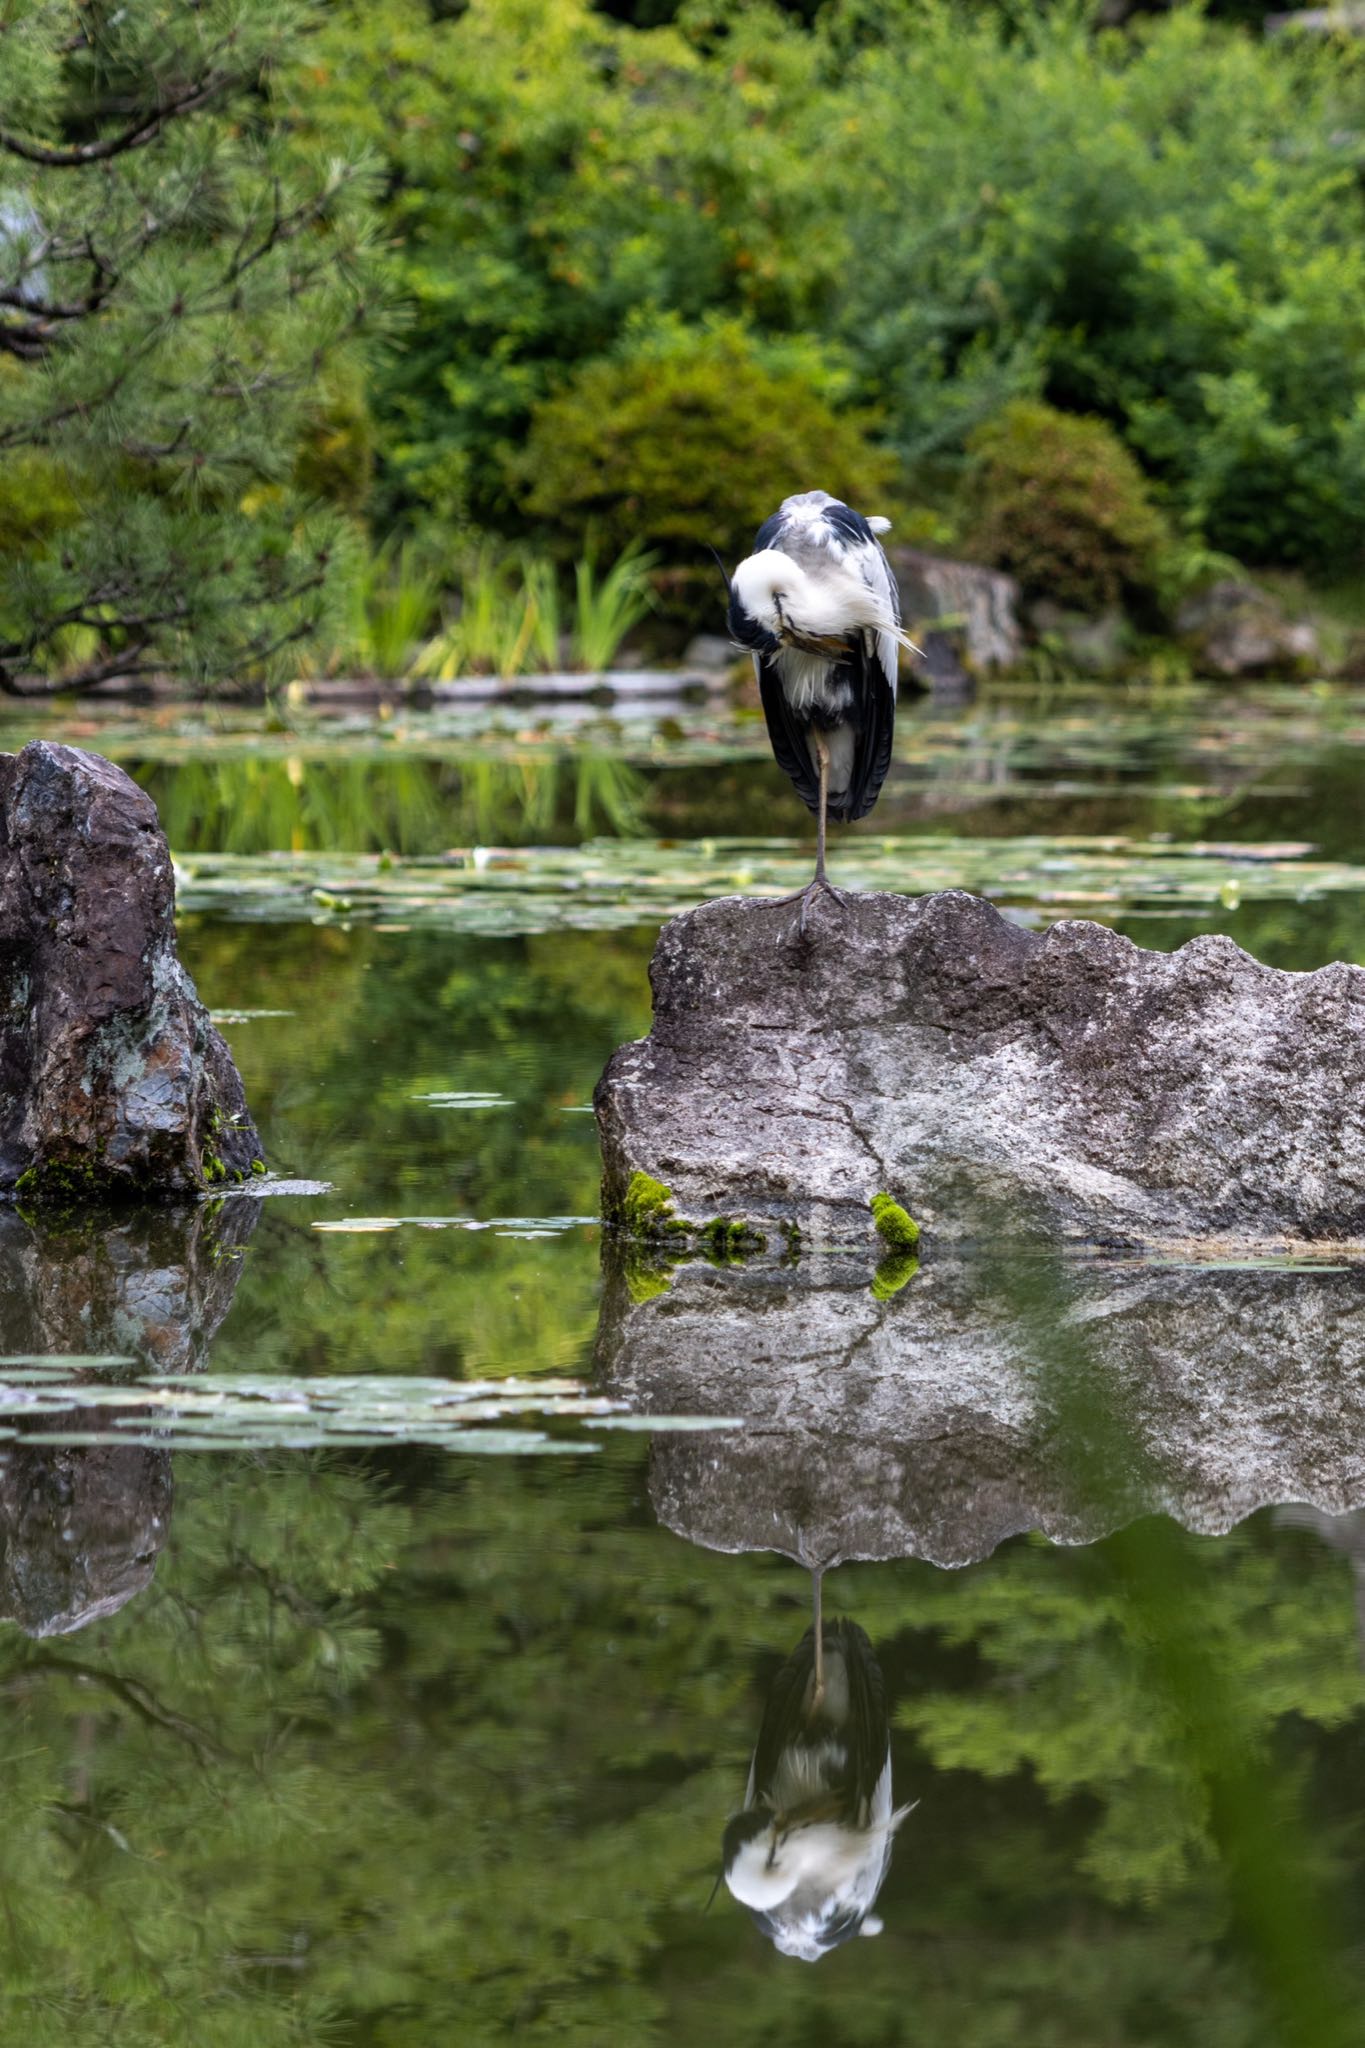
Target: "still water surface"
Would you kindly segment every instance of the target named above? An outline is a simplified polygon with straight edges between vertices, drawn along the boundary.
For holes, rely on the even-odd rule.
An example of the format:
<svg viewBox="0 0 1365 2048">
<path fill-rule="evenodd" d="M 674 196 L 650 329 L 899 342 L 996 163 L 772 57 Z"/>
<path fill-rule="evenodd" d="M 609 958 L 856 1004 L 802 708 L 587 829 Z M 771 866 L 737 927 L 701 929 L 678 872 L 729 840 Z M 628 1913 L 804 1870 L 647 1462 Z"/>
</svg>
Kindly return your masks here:
<svg viewBox="0 0 1365 2048">
<path fill-rule="evenodd" d="M 615 1044 L 648 1028 L 649 920 L 604 930 L 399 930 L 328 905 L 273 921 L 184 916 L 183 955 L 232 1042 L 275 1171 L 331 1182 L 331 1193 L 230 1208 L 178 1239 L 131 1226 L 0 1240 L 0 1307 L 8 1353 L 116 1348 L 218 1376 L 593 1377 L 650 1405 L 642 1371 L 703 1396 L 722 1367 L 756 1388 L 748 1430 L 650 1440 L 552 1423 L 550 1456 L 468 1456 L 413 1442 L 327 1451 L 9 1446 L 0 1567 L 0 1963 L 7 2042 L 386 2048 L 512 2042 L 1126 2048 L 1323 2048 L 1365 2041 L 1361 1922 L 1365 1829 L 1365 1296 L 1351 1269 L 1167 1272 L 980 1252 L 875 1302 L 864 1274 L 799 1269 L 780 1285 L 696 1267 L 644 1302 L 601 1267 L 591 1086 Z M 523 845 L 625 830 L 641 841 L 796 831 L 789 792 L 746 729 L 707 710 L 593 745 L 609 763 L 582 798 L 582 737 L 426 728 L 271 734 L 86 720 L 74 738 L 119 754 L 156 793 L 179 851 L 437 852 L 477 837 Z M 920 718 L 906 733 L 876 835 L 1119 835 L 1313 844 L 1332 862 L 1365 862 L 1358 773 L 1365 706 L 1304 696 L 1159 704 L 1013 700 Z M 899 1833 L 875 1910 L 885 1929 L 809 1963 L 781 1955 L 723 1890 L 706 1909 L 769 1690 L 807 1628 L 813 1564 L 827 1565 L 824 1610 L 864 1629 L 885 1686 Z M 1197 907 L 1121 897 L 1089 908 L 1151 946 L 1222 928 L 1280 967 L 1365 958 L 1365 905 L 1357 891 Z M 799 1404 L 771 1364 L 775 1335 L 802 1361 Z M 864 1351 L 821 1349 L 854 1328 Z"/>
</svg>

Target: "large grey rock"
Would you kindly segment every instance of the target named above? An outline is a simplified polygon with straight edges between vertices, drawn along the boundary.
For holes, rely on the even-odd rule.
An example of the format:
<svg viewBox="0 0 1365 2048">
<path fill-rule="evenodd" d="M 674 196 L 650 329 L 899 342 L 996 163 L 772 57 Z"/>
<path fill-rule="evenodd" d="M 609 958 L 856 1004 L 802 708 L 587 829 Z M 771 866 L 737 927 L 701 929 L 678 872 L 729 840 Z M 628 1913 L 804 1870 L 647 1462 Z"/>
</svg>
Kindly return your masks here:
<svg viewBox="0 0 1365 2048">
<path fill-rule="evenodd" d="M 172 1211 L 144 1208 L 111 1222 L 88 1217 L 64 1227 L 0 1212 L 0 1330 L 7 1355 L 129 1355 L 151 1370 L 184 1374 L 204 1366 L 214 1334 L 230 1306 L 241 1270 L 241 1253 L 260 1215 L 259 1202 L 239 1200 Z M 116 1611 L 149 1583 L 168 1533 L 174 1495 L 170 1452 L 135 1442 L 82 1447 L 27 1442 L 21 1420 L 19 1439 L 0 1444 L 0 1614 L 34 1636 L 64 1635 Z M 61 1414 L 43 1413 L 35 1424 L 40 1433 L 108 1426 L 108 1411 L 75 1405 Z"/>
<path fill-rule="evenodd" d="M 237 1071 L 175 951 L 173 867 L 153 803 L 123 771 L 99 757 L 49 742 L 33 742 L 16 755 L 0 756 L 0 1191 L 65 1203 L 136 1196 L 183 1199 L 253 1170 L 261 1149 Z"/>
<path fill-rule="evenodd" d="M 987 1202 L 1017 1230 L 1057 1230 L 1112 1243 L 1209 1237 L 1266 1242 L 1365 1239 L 1365 970 L 1337 963 L 1309 975 L 1271 970 L 1219 935 L 1200 936 L 1170 955 L 1143 950 L 1105 927 L 1073 920 L 1037 935 L 1007 921 L 984 901 L 956 891 L 914 899 L 875 893 L 817 902 L 807 943 L 796 943 L 792 910 L 736 897 L 710 902 L 665 926 L 651 966 L 655 1013 L 651 1036 L 614 1054 L 595 1096 L 603 1152 L 605 1214 L 619 1219 L 634 1171 L 658 1178 L 692 1220 L 736 1213 L 763 1226 L 791 1221 L 818 1238 L 870 1236 L 869 1197 L 888 1189 L 940 1238 L 975 1236 Z"/>
<path fill-rule="evenodd" d="M 1365 5 L 1335 5 L 1293 10 L 1268 14 L 1263 28 L 1267 36 L 1281 34 L 1287 31 L 1326 35 L 1365 34 Z"/>
<path fill-rule="evenodd" d="M 1233 579 L 1221 579 L 1185 602 L 1176 615 L 1176 630 L 1194 657 L 1198 673 L 1226 677 L 1311 674 L 1321 663 L 1321 649 L 1315 628 L 1309 622 L 1289 620 L 1274 597 L 1258 586 Z"/>
<path fill-rule="evenodd" d="M 602 1383 L 641 1411 L 742 1418 L 742 1430 L 656 1438 L 651 1451 L 651 1496 L 661 1520 L 687 1538 L 721 1550 L 775 1549 L 809 1564 L 911 1555 L 952 1567 L 986 1557 L 1006 1538 L 1033 1530 L 1065 1543 L 1087 1542 L 1146 1513 L 1164 1510 L 1198 1533 L 1221 1534 L 1264 1505 L 1296 1502 L 1335 1516 L 1365 1503 L 1365 1271 L 1184 1269 L 1078 1258 L 1040 1261 L 1042 1285 L 1029 1294 L 1027 1258 L 1004 1275 L 990 1249 L 926 1264 L 890 1301 L 878 1301 L 856 1261 L 837 1257 L 722 1272 L 696 1262 L 677 1270 L 666 1293 L 636 1302 L 621 1272 L 609 1272 L 596 1349 Z"/>
<path fill-rule="evenodd" d="M 1019 618 L 1020 587 L 1010 575 L 975 564 L 936 556 L 911 547 L 896 545 L 887 550 L 900 587 L 904 620 L 912 639 L 940 659 L 942 650 L 925 646 L 931 640 L 944 642 L 969 674 L 980 676 L 1009 672 L 1018 664 L 1022 642 Z M 932 660 L 926 675 L 932 680 L 936 666 Z"/>
</svg>

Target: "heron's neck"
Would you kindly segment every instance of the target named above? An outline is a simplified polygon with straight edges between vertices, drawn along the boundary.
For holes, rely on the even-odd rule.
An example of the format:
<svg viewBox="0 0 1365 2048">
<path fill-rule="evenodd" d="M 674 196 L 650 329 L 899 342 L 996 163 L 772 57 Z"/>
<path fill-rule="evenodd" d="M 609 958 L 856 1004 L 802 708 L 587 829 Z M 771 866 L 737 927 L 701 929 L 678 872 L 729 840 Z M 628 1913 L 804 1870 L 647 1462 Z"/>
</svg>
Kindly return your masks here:
<svg viewBox="0 0 1365 2048">
<path fill-rule="evenodd" d="M 754 554 L 739 564 L 734 574 L 734 587 L 746 610 L 757 616 L 780 596 L 785 609 L 800 609 L 808 601 L 813 589 L 810 577 L 792 557 L 781 551 L 770 549 Z"/>
</svg>

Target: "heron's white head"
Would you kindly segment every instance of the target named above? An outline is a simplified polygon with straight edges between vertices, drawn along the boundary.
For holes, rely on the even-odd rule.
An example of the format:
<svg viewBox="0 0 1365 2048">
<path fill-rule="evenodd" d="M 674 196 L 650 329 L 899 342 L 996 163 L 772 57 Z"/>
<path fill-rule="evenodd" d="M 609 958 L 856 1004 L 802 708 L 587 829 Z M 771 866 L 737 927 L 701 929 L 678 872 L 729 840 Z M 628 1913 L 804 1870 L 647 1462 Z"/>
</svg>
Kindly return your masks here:
<svg viewBox="0 0 1365 2048">
<path fill-rule="evenodd" d="M 778 550 L 766 549 L 739 562 L 731 580 L 731 618 L 756 629 L 770 642 L 779 644 L 788 638 L 804 608 L 802 601 L 809 579 L 792 557 Z"/>
<path fill-rule="evenodd" d="M 853 569 L 831 554 L 809 569 L 779 549 L 765 549 L 741 561 L 731 578 L 730 631 L 736 640 L 760 653 L 774 653 L 779 646 L 794 646 L 813 653 L 839 654 L 851 634 L 863 630 L 899 632 L 886 604 Z"/>
<path fill-rule="evenodd" d="M 727 1887 L 738 1902 L 756 1911 L 771 1912 L 787 1899 L 799 1881 L 800 1875 L 796 1857 L 783 1854 L 783 1846 L 776 1821 L 772 1821 L 758 1833 L 743 1841 L 726 1864 L 724 1874 Z"/>
</svg>

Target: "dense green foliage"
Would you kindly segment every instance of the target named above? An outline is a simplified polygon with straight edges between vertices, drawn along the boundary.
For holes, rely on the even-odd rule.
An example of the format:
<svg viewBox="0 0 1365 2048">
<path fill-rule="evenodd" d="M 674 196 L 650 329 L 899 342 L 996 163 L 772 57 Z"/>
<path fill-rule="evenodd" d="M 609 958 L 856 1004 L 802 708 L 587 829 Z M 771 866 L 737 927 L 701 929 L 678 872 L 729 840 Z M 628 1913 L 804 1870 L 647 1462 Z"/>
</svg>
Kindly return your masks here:
<svg viewBox="0 0 1365 2048">
<path fill-rule="evenodd" d="M 636 364 L 662 352 L 675 415 L 690 361 L 699 414 L 715 413 L 711 321 L 738 323 L 758 361 L 796 342 L 809 399 L 877 409 L 905 499 L 941 498 L 972 432 L 1012 398 L 1030 395 L 1113 423 L 1188 530 L 1251 560 L 1340 561 L 1358 555 L 1365 533 L 1358 479 L 1365 440 L 1365 262 L 1358 164 L 1362 73 L 1342 44 L 1295 37 L 1269 44 L 1187 7 L 1101 34 L 1074 10 L 962 9 L 930 4 L 825 7 L 812 30 L 773 9 L 684 10 L 674 25 L 644 30 L 605 20 L 579 0 L 481 0 L 432 26 L 421 0 L 336 16 L 324 78 L 303 96 L 301 118 L 359 127 L 390 162 L 388 211 L 414 322 L 376 387 L 388 504 L 523 529 L 528 515 L 567 536 L 588 509 L 628 530 L 632 492 L 648 503 L 669 451 L 637 440 Z M 573 429 L 577 446 L 606 473 L 542 481 L 547 433 L 526 462 L 526 433 L 536 416 Z M 789 419 L 749 406 L 750 455 L 773 493 L 767 438 Z M 735 427 L 720 427 L 724 469 L 744 461 Z"/>
<path fill-rule="evenodd" d="M 314 515 L 320 489 L 353 503 L 363 493 L 367 458 L 344 354 L 364 312 L 366 215 L 358 166 L 335 146 L 307 150 L 285 135 L 274 115 L 274 81 L 298 62 L 313 20 L 296 0 L 211 0 L 205 5 L 76 6 L 72 0 L 21 0 L 0 27 L 0 528 L 16 544 L 0 552 L 0 684 L 65 668 L 87 681 L 172 667 L 196 676 L 259 668 L 312 628 L 323 607 L 336 543 L 334 521 Z"/>
<path fill-rule="evenodd" d="M 967 445 L 975 460 L 972 484 L 973 516 L 969 537 L 970 550 L 982 560 L 1014 573 L 1027 593 L 1085 609 L 1101 609 L 1125 598 L 1151 596 L 1170 550 L 1170 536 L 1133 458 L 1103 420 L 1066 415 L 1038 401 L 1018 400 L 973 434 Z"/>
<path fill-rule="evenodd" d="M 748 553 L 755 532 L 779 499 L 817 475 L 834 494 L 881 510 L 896 467 L 886 452 L 872 448 L 856 419 L 837 416 L 801 369 L 770 370 L 738 327 L 693 334 L 668 330 L 648 344 L 586 365 L 554 396 L 535 407 L 524 454 L 511 473 L 520 480 L 524 507 L 541 526 L 572 548 L 585 532 L 601 531 L 613 547 L 642 535 L 676 561 L 694 559 L 709 545 L 732 558 Z"/>
<path fill-rule="evenodd" d="M 769 1676 L 805 1625 L 804 1575 L 773 1559 L 709 1555 L 639 1522 L 644 1456 L 625 1447 L 570 1466 L 180 1457 L 173 1519 L 152 1587 L 116 1616 L 55 1642 L 0 1633 L 6 1914 L 0 1918 L 6 2020 L 32 2048 L 194 2043 L 226 2048 L 340 2040 L 424 2048 L 434 2039 L 636 2045 L 819 2039 L 872 2044 L 948 2038 L 984 2048 L 1024 2038 L 1070 2048 L 1216 2040 L 1227 2048 L 1322 2048 L 1358 2036 L 1319 2028 L 1313 2000 L 1284 2016 L 1246 1953 L 1234 1873 L 1208 1820 L 1197 1752 L 1150 1671 L 1126 1558 L 1112 1545 L 1080 1556 L 1025 1543 L 962 1575 L 918 1565 L 862 1566 L 831 1578 L 827 1601 L 869 1629 L 900 1707 L 899 1794 L 921 1802 L 899 1839 L 881 1938 L 810 1971 L 772 1954 L 728 1899 L 702 1910 Z M 1308 1860 L 1299 1823 L 1329 1793 L 1339 1814 L 1363 1700 L 1348 1569 L 1302 1535 L 1265 1530 L 1180 1550 L 1207 1670 L 1227 1689 L 1256 1766 L 1249 1793 L 1275 1799 L 1279 1863 L 1271 1902 L 1351 1885 L 1354 1831 L 1325 1832 Z M 1325 1923 L 1302 1961 L 1319 1972 L 1336 1961 Z"/>
<path fill-rule="evenodd" d="M 586 0 L 387 0 L 75 10 L 71 0 L 25 0 L 0 43 L 0 451 L 0 531 L 13 542 L 0 596 L 4 672 L 258 668 L 299 636 L 305 662 L 364 666 L 366 637 L 315 634 L 337 555 L 319 500 L 421 543 L 426 573 L 455 588 L 483 538 L 551 548 L 562 562 L 639 540 L 663 551 L 655 575 L 674 613 L 715 614 L 699 565 L 707 542 L 734 552 L 783 490 L 814 483 L 921 516 L 924 534 L 971 542 L 975 455 L 1012 401 L 1036 400 L 1114 429 L 1186 548 L 1340 574 L 1365 550 L 1365 211 L 1361 176 L 1365 65 L 1344 39 L 1258 35 L 1252 9 L 1129 11 L 1115 29 L 1081 6 L 950 6 L 943 0 L 594 9 Z M 1131 535 L 1089 568 L 1041 547 L 1034 574 L 1077 603 L 1144 586 L 1151 546 Z M 1026 449 L 1015 428 L 1015 457 L 1041 527 L 1075 523 L 1077 484 L 1052 438 Z M 392 343 L 364 369 L 345 352 L 360 309 L 390 295 L 405 315 Z M 1107 463 L 1108 484 L 1135 505 L 1137 484 Z M 355 153 L 368 150 L 379 176 L 367 193 Z M 384 282 L 363 250 L 382 242 Z"/>
</svg>

